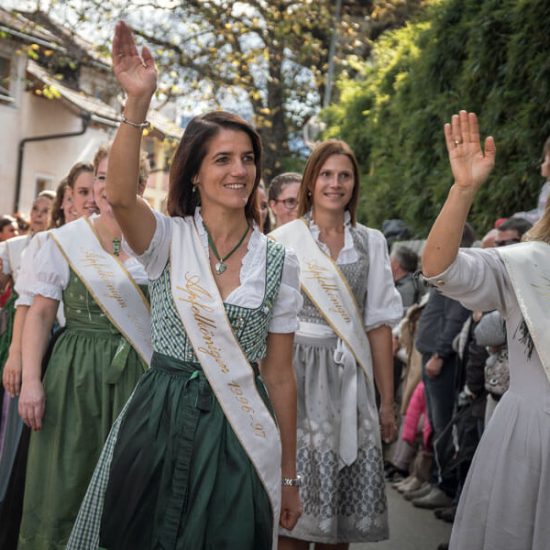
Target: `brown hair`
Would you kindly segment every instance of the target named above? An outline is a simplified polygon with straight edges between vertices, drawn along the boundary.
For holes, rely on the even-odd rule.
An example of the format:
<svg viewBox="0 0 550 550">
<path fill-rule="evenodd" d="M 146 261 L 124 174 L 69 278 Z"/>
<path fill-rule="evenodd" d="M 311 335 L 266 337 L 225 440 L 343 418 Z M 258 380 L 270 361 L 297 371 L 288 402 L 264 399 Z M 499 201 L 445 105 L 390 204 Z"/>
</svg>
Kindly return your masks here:
<svg viewBox="0 0 550 550">
<path fill-rule="evenodd" d="M 80 174 L 85 172 L 94 173 L 94 167 L 91 163 L 78 162 L 70 169 L 69 173 L 66 178 L 68 186 L 72 189 L 74 189 L 74 185 L 76 180 Z"/>
<path fill-rule="evenodd" d="M 269 193 L 268 200 L 277 200 L 285 187 L 290 184 L 296 183 L 301 185 L 302 177 L 300 173 L 294 172 L 288 172 L 277 175 L 271 181 L 269 185 Z"/>
<path fill-rule="evenodd" d="M 337 155 L 344 155 L 348 157 L 353 165 L 354 179 L 354 185 L 351 198 L 346 208 L 350 213 L 352 226 L 356 225 L 356 215 L 359 193 L 359 186 L 360 180 L 358 163 L 352 150 L 346 143 L 340 140 L 329 140 L 319 144 L 312 152 L 306 164 L 298 197 L 299 204 L 298 209 L 298 216 L 301 217 L 309 211 L 313 205 L 312 195 L 316 181 L 323 166 L 330 156 Z"/>
<path fill-rule="evenodd" d="M 68 187 L 68 179 L 66 176 L 59 184 L 56 190 L 56 196 L 52 206 L 50 221 L 49 227 L 53 228 L 60 227 L 66 223 L 65 215 L 62 206 L 65 192 Z"/>
<path fill-rule="evenodd" d="M 548 137 L 545 142 L 543 146 L 542 156 L 542 160 L 543 162 L 545 157 L 549 152 L 550 154 L 550 137 Z"/>
<path fill-rule="evenodd" d="M 167 201 L 167 210 L 170 216 L 184 216 L 193 215 L 200 198 L 198 192 L 193 191 L 193 180 L 200 168 L 202 162 L 207 153 L 210 141 L 223 129 L 243 132 L 247 134 L 251 140 L 256 168 L 256 175 L 252 192 L 245 207 L 245 215 L 248 220 L 254 220 L 259 224 L 260 218 L 256 203 L 256 192 L 261 176 L 262 147 L 260 137 L 253 127 L 237 115 L 222 111 L 213 111 L 193 118 L 189 123 L 174 155 L 170 171 L 168 200 Z"/>
<path fill-rule="evenodd" d="M 104 159 L 108 157 L 111 149 L 111 144 L 102 144 L 97 150 L 92 163 L 94 176 L 97 176 L 98 169 L 99 165 Z M 140 161 L 138 179 L 140 183 L 146 183 L 149 175 L 150 169 L 150 164 L 146 153 L 142 151 L 140 154 Z"/>
</svg>

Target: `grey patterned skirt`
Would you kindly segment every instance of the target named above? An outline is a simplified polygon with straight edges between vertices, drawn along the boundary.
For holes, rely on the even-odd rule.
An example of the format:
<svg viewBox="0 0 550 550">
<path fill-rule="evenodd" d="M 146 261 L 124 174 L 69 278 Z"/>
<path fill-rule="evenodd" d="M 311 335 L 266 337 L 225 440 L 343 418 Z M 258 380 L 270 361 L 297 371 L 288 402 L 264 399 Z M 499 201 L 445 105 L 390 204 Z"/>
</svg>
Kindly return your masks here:
<svg viewBox="0 0 550 550">
<path fill-rule="evenodd" d="M 373 542 L 388 539 L 387 509 L 378 416 L 374 402 L 374 392 L 361 368 L 357 366 L 357 457 L 350 465 L 343 465 L 339 453 L 342 428 L 342 366 L 334 362 L 334 354 L 337 344 L 337 338 L 318 338 L 296 334 L 294 364 L 297 379 L 298 401 L 297 463 L 303 483 L 300 492 L 303 508 L 303 514 L 297 525 L 291 532 L 281 529 L 280 534 L 297 539 L 328 544 L 359 542 Z"/>
</svg>

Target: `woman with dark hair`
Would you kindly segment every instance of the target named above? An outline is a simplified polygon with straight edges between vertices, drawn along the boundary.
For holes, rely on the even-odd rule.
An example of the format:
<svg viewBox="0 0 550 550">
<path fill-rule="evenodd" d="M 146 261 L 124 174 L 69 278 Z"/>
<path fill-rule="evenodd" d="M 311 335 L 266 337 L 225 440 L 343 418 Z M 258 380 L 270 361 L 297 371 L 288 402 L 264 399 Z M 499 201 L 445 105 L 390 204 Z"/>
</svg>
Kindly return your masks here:
<svg viewBox="0 0 550 550">
<path fill-rule="evenodd" d="M 395 435 L 393 400 L 393 370 L 391 326 L 399 321 L 402 315 L 401 300 L 393 284 L 386 243 L 381 232 L 356 223 L 356 212 L 359 195 L 359 170 L 354 154 L 347 144 L 341 141 L 332 140 L 320 143 L 307 161 L 299 194 L 298 219 L 272 232 L 273 238 L 296 250 L 300 263 L 304 305 L 299 315 L 300 323 L 294 349 L 294 366 L 297 378 L 298 404 L 298 474 L 302 476 L 301 498 L 304 506 L 304 513 L 293 532 L 282 529 L 281 550 L 307 550 L 310 542 L 317 543 L 316 548 L 346 549 L 351 542 L 376 541 L 387 538 L 388 532 L 381 438 L 389 442 Z M 375 382 L 381 398 L 379 413 L 376 406 Z"/>
<path fill-rule="evenodd" d="M 128 244 L 144 265 L 150 281 L 154 354 L 151 365 L 112 430 L 83 503 L 68 548 L 166 548 L 260 550 L 276 548 L 278 523 L 291 530 L 300 514 L 295 465 L 295 382 L 290 358 L 299 301 L 297 260 L 280 245 L 268 240 L 257 228 L 256 189 L 260 181 L 262 149 L 258 133 L 240 117 L 219 110 L 192 118 L 177 149 L 170 172 L 168 217 L 155 212 L 135 195 L 139 149 L 149 103 L 156 86 L 156 71 L 150 51 L 144 48 L 139 56 L 130 28 L 118 22 L 113 43 L 113 69 L 127 96 L 123 119 L 112 146 L 107 181 L 108 198 Z"/>
</svg>

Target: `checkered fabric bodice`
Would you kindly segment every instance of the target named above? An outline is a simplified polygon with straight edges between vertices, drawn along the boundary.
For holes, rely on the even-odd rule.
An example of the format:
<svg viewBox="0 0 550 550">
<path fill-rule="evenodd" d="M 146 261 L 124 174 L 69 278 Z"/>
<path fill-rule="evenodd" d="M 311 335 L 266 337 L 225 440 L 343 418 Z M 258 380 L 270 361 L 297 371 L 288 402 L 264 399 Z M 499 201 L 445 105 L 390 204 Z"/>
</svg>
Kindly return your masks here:
<svg viewBox="0 0 550 550">
<path fill-rule="evenodd" d="M 285 255 L 285 250 L 283 246 L 268 239 L 266 263 L 267 267 L 264 299 L 258 308 L 248 308 L 224 303 L 226 312 L 236 337 L 249 362 L 257 362 L 265 356 L 268 330 L 273 304 L 279 292 Z M 151 312 L 152 316 L 152 343 L 155 351 L 183 361 L 198 362 L 177 310 L 171 293 L 170 262 L 168 262 L 161 276 L 150 283 Z"/>
<path fill-rule="evenodd" d="M 368 244 L 368 236 L 367 227 L 358 224 L 354 227 L 350 228 L 355 248 L 358 254 L 358 261 L 347 264 L 338 265 L 354 295 L 362 317 L 364 314 L 364 308 L 367 296 L 368 273 L 369 267 Z M 306 295 L 302 292 L 304 300 L 303 307 L 299 314 L 299 320 L 305 322 L 321 324 L 326 324 L 326 322 L 317 308 Z"/>
</svg>

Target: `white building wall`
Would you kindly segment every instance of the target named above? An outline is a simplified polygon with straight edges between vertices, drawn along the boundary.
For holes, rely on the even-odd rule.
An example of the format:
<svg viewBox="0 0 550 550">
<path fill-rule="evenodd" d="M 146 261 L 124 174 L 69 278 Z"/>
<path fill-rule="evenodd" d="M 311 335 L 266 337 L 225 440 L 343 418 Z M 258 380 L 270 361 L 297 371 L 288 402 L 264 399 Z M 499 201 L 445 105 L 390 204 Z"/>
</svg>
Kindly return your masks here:
<svg viewBox="0 0 550 550">
<path fill-rule="evenodd" d="M 104 129 L 91 124 L 83 135 L 35 142 L 27 142 L 24 149 L 23 166 L 19 204 L 19 210 L 24 213 L 29 211 L 36 192 L 36 185 L 39 178 L 49 180 L 47 188 L 54 189 L 67 174 L 75 162 L 91 162 L 99 145 L 108 141 L 112 136 Z M 42 98 L 26 92 L 22 102 L 22 118 L 21 123 L 23 138 L 79 131 L 82 127 L 82 122 L 75 109 L 62 101 Z M 15 176 L 12 185 L 15 187 Z"/>
</svg>

